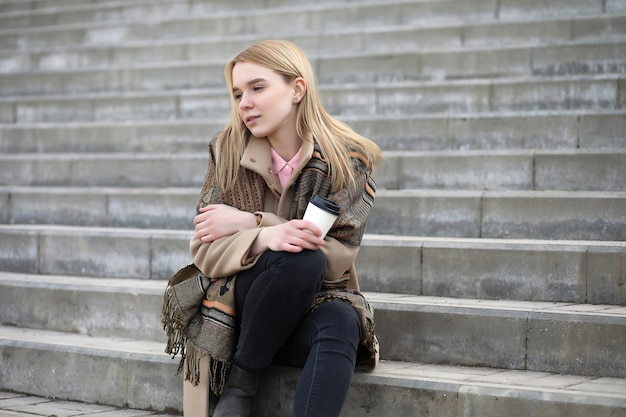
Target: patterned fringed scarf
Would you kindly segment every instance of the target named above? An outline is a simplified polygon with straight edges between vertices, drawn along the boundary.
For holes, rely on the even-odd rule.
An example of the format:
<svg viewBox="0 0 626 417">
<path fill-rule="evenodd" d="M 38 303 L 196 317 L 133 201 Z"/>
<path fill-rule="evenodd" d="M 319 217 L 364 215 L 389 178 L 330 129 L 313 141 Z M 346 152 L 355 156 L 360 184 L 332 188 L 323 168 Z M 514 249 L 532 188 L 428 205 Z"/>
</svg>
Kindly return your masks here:
<svg viewBox="0 0 626 417">
<path fill-rule="evenodd" d="M 195 265 L 191 264 L 178 271 L 169 281 L 164 294 L 162 317 L 162 324 L 167 336 L 166 352 L 174 356 L 180 352 L 181 356 L 177 374 L 181 372 L 186 361 L 185 379 L 197 386 L 200 376 L 199 363 L 201 358 L 208 355 L 210 362 L 209 388 L 217 395 L 221 395 L 235 346 L 236 332 L 234 289 L 234 276 L 218 279 L 211 279 L 201 273 Z"/>
</svg>

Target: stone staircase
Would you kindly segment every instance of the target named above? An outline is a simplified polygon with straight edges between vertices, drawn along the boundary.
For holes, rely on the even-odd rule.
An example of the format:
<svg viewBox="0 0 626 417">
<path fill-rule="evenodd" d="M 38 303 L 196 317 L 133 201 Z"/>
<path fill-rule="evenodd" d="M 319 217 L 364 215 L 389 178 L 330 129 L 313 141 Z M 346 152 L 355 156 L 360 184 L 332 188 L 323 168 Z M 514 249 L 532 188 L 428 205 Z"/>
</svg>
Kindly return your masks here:
<svg viewBox="0 0 626 417">
<path fill-rule="evenodd" d="M 222 73 L 226 59 L 255 40 L 277 37 L 293 40 L 306 50 L 315 66 L 325 105 L 335 115 L 380 144 L 386 156 L 377 173 L 379 191 L 357 263 L 362 286 L 375 308 L 383 361 L 375 372 L 356 374 L 342 416 L 567 417 L 626 417 L 626 0 L 319 0 L 192 1 L 188 0 L 0 0 L 0 389 L 80 401 L 176 413 L 182 409 L 182 382 L 175 374 L 178 362 L 165 354 L 159 311 L 166 279 L 189 261 L 188 248 L 196 197 L 205 174 L 207 140 L 224 125 L 229 109 Z M 259 417 L 287 417 L 299 370 L 271 368 L 256 406 Z"/>
</svg>

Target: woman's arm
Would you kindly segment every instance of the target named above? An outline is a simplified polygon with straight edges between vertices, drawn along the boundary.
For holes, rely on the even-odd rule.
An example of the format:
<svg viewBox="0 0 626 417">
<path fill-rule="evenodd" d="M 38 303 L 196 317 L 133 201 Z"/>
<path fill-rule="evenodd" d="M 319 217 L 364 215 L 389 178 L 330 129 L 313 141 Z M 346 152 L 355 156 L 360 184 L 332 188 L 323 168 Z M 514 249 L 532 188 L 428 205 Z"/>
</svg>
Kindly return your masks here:
<svg viewBox="0 0 626 417">
<path fill-rule="evenodd" d="M 326 245 L 325 241 L 321 237 L 321 230 L 309 221 L 295 219 L 277 225 L 264 227 L 255 227 L 251 229 L 246 229 L 205 243 L 196 233 L 190 243 L 190 251 L 194 264 L 206 275 L 212 277 L 227 276 L 252 267 L 260 254 L 267 250 L 295 252 L 299 252 L 305 249 L 315 250 Z"/>
<path fill-rule="evenodd" d="M 225 204 L 211 204 L 199 209 L 199 213 L 194 217 L 195 231 L 194 237 L 206 243 L 211 242 L 225 236 L 229 236 L 241 231 L 251 229 L 257 227 L 257 216 L 252 213 L 246 212 Z"/>
<path fill-rule="evenodd" d="M 209 146 L 209 164 L 203 187 L 198 200 L 197 213 L 194 219 L 194 234 L 190 242 L 190 251 L 194 263 L 205 275 L 213 277 L 228 276 L 253 266 L 260 254 L 267 250 L 298 252 L 304 249 L 314 250 L 325 244 L 321 237 L 321 230 L 311 223 L 303 220 L 294 220 L 288 221 L 272 213 L 258 211 L 253 213 L 229 205 L 217 182 L 214 159 L 214 148 Z M 253 177 L 248 180 L 254 181 Z"/>
<path fill-rule="evenodd" d="M 248 251 L 260 230 L 257 226 L 255 214 L 235 208 L 228 204 L 218 183 L 215 162 L 214 139 L 209 146 L 209 154 L 208 167 L 202 189 L 199 195 L 196 212 L 194 219 L 195 230 L 190 242 L 190 254 L 195 265 L 205 274 L 210 277 L 221 277 L 228 276 L 252 266 L 256 259 L 249 256 Z"/>
</svg>

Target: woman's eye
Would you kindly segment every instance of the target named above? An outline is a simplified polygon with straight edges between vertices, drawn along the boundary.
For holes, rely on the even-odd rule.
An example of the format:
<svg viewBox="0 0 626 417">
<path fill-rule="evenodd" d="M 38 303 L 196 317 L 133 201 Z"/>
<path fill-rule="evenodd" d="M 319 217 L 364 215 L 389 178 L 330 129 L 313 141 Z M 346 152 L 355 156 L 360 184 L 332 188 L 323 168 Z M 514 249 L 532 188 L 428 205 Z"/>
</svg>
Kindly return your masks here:
<svg viewBox="0 0 626 417">
<path fill-rule="evenodd" d="M 233 96 L 236 101 L 239 101 L 241 99 L 242 95 L 243 94 L 238 93 L 237 94 L 233 94 L 235 95 Z"/>
<path fill-rule="evenodd" d="M 255 91 L 260 91 L 265 87 L 261 86 L 256 86 L 252 89 Z"/>
</svg>

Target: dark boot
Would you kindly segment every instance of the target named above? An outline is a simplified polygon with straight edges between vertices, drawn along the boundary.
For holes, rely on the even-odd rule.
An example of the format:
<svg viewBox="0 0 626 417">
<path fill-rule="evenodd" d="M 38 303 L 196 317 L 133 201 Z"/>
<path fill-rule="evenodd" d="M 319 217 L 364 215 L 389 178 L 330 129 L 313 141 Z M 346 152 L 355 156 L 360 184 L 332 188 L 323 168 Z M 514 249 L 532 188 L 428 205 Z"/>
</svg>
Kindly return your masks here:
<svg viewBox="0 0 626 417">
<path fill-rule="evenodd" d="M 262 375 L 248 372 L 234 365 L 233 364 L 222 394 L 217 404 L 213 413 L 213 417 L 249 417 L 251 412 L 252 403 L 257 391 L 258 385 Z"/>
</svg>

